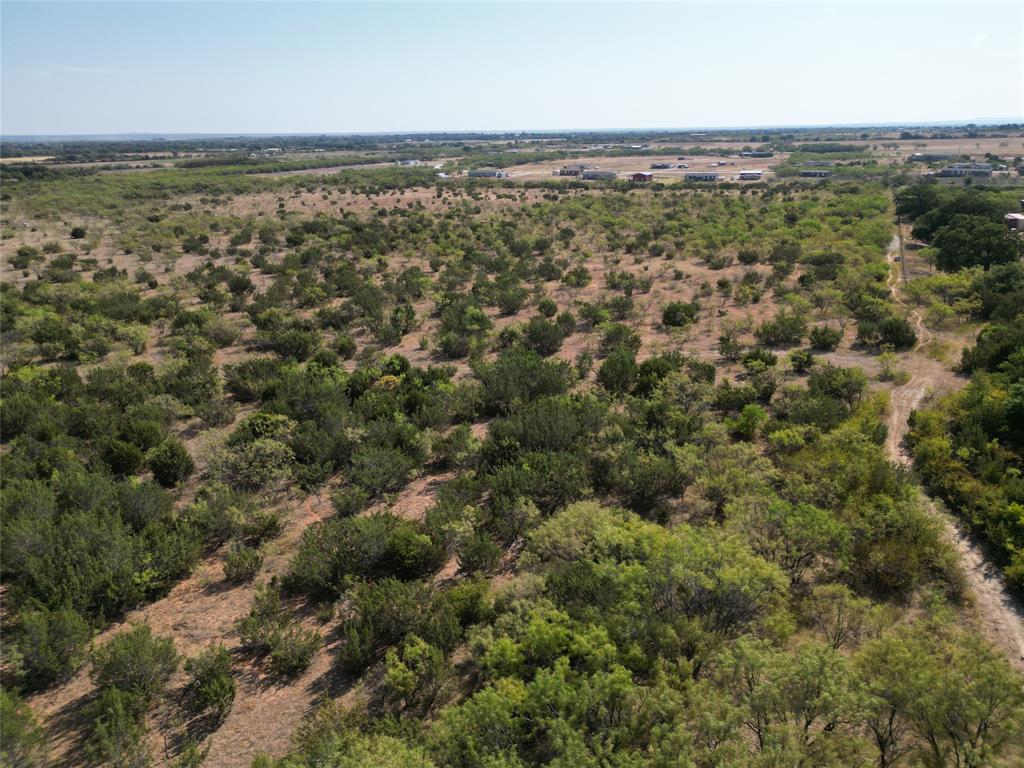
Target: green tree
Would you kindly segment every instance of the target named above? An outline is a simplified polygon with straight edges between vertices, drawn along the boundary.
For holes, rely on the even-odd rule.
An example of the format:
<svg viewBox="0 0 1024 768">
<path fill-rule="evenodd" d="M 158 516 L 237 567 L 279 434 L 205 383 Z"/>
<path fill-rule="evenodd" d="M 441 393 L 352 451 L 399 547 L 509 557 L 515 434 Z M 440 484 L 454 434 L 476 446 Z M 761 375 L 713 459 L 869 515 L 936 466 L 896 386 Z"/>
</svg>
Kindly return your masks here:
<svg viewBox="0 0 1024 768">
<path fill-rule="evenodd" d="M 1007 663 L 978 637 L 952 627 L 919 623 L 901 626 L 866 644 L 856 660 L 865 691 L 874 732 L 878 722 L 891 719 L 904 724 L 920 741 L 909 748 L 903 733 L 883 728 L 879 744 L 883 758 L 891 765 L 891 754 L 913 749 L 928 768 L 974 768 L 992 764 L 1004 748 L 1019 750 L 1024 729 L 1024 689 Z"/>
<path fill-rule="evenodd" d="M 49 764 L 47 757 L 47 734 L 39 725 L 33 712 L 15 693 L 0 687 L 0 763 L 7 768 L 41 768 Z"/>
<path fill-rule="evenodd" d="M 635 353 L 625 346 L 617 346 L 603 362 L 598 371 L 597 378 L 602 387 L 613 394 L 621 395 L 628 391 L 636 378 L 638 368 L 635 359 Z"/>
<path fill-rule="evenodd" d="M 988 268 L 994 265 L 1015 262 L 1024 254 L 1024 242 L 1000 224 L 981 216 L 956 214 L 948 224 L 937 230 L 933 242 L 938 251 L 936 265 L 944 271 L 951 272 L 978 265 Z"/>
<path fill-rule="evenodd" d="M 559 325 L 539 316 L 530 319 L 526 326 L 524 333 L 524 342 L 526 346 L 544 357 L 552 355 L 560 348 L 565 336 Z"/>
</svg>

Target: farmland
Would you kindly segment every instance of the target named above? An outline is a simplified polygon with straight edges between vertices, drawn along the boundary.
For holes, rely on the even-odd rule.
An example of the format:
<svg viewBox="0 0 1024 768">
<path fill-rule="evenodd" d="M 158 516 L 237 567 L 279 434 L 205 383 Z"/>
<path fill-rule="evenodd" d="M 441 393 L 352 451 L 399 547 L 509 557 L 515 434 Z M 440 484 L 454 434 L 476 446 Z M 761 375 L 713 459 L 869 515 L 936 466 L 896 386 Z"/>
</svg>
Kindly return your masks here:
<svg viewBox="0 0 1024 768">
<path fill-rule="evenodd" d="M 6 147 L 2 207 L 2 530 L 4 719 L 18 724 L 27 765 L 385 766 L 668 765 L 717 766 L 1012 766 L 1024 759 L 1024 628 L 1017 602 L 1024 591 L 1022 240 L 1002 223 L 1024 196 L 1019 170 L 1024 138 L 1017 128 L 903 137 L 886 129 L 694 135 L 381 138 L 295 147 L 279 137 L 243 145 L 194 140 L 152 155 L 134 144 Z M 962 157 L 1007 163 L 1006 175 L 940 184 L 909 156 L 953 147 Z M 677 168 L 635 184 L 626 177 L 663 160 L 722 173 L 721 182 L 689 183 Z M 591 182 L 552 174 L 571 162 L 615 171 L 617 179 Z M 801 179 L 798 169 L 828 157 L 835 175 Z M 730 178 L 745 167 L 770 170 L 761 182 Z M 468 178 L 467 170 L 505 168 L 508 178 Z"/>
</svg>

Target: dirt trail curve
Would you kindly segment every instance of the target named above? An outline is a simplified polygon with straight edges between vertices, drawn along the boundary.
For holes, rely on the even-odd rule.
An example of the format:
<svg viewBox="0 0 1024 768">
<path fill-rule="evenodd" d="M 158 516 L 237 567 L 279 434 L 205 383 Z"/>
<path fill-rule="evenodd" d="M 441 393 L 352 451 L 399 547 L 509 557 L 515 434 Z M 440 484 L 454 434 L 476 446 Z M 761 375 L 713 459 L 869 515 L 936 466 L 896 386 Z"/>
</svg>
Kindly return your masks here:
<svg viewBox="0 0 1024 768">
<path fill-rule="evenodd" d="M 928 510 L 944 527 L 946 534 L 958 553 L 974 603 L 975 623 L 988 640 L 1001 650 L 1016 669 L 1024 674 L 1024 610 L 1009 593 L 999 570 L 986 559 L 980 547 L 971 538 L 959 521 L 940 509 L 929 497 L 923 496 Z M 930 359 L 915 360 L 910 380 L 892 390 L 886 450 L 890 460 L 906 467 L 912 462 L 903 445 L 903 440 L 907 432 L 909 415 L 930 391 L 953 388 L 957 385 L 948 368 Z M 919 340 L 913 351 L 936 336 L 923 323 L 920 313 L 906 305 L 899 295 L 897 270 L 891 269 L 889 287 L 895 301 L 908 309 L 916 327 Z M 895 236 L 888 251 L 888 259 L 893 266 L 899 253 L 899 239 Z"/>
</svg>

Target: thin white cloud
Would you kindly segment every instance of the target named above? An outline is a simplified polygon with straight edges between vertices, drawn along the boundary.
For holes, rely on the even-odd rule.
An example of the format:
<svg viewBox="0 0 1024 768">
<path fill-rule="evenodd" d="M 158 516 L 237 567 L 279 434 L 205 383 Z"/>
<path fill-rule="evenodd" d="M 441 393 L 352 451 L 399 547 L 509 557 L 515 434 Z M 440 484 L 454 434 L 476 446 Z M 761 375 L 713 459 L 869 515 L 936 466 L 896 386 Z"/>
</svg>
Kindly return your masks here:
<svg viewBox="0 0 1024 768">
<path fill-rule="evenodd" d="M 980 47 L 988 41 L 989 37 L 988 33 L 984 32 L 978 32 L 972 39 L 972 47 Z"/>
</svg>

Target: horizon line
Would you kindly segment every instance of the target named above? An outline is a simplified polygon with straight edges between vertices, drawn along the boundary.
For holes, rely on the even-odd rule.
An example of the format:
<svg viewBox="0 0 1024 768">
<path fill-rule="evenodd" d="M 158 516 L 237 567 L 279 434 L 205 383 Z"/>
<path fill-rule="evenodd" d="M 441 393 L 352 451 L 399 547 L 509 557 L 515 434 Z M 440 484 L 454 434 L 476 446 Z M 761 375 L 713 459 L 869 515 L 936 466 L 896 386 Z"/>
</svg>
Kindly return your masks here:
<svg viewBox="0 0 1024 768">
<path fill-rule="evenodd" d="M 57 133 L 0 133 L 0 141 L 53 139 L 76 139 L 131 138 L 152 140 L 164 137 L 221 138 L 343 136 L 408 136 L 446 134 L 459 135 L 498 135 L 519 134 L 528 136 L 542 134 L 629 133 L 667 133 L 705 131 L 732 131 L 879 128 L 959 128 L 974 126 L 981 128 L 1011 125 L 1024 125 L 1024 117 L 989 118 L 922 121 L 895 121 L 873 122 L 739 125 L 659 127 L 571 128 L 447 129 L 384 130 L 380 131 L 148 131 Z"/>
</svg>

